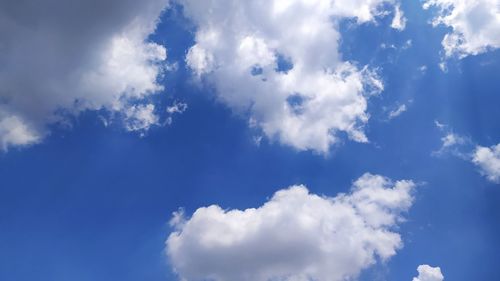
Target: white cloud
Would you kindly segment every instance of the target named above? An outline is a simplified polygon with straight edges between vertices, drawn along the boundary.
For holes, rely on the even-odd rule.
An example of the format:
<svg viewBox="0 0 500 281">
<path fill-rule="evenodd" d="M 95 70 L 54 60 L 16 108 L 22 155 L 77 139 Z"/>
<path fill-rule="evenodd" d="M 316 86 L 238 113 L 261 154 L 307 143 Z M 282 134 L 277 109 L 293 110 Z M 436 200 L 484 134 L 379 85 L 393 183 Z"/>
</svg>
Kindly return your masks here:
<svg viewBox="0 0 500 281">
<path fill-rule="evenodd" d="M 175 101 L 172 105 L 167 107 L 166 110 L 167 114 L 168 112 L 168 116 L 166 119 L 165 124 L 170 125 L 173 121 L 173 115 L 177 114 L 181 114 L 185 112 L 187 110 L 188 106 L 188 104 L 186 103 Z"/>
<path fill-rule="evenodd" d="M 36 143 L 40 140 L 40 136 L 17 117 L 15 116 L 9 116 L 0 118 L 0 137 L 1 147 L 5 152 L 9 146 L 14 145 L 23 146 L 32 144 Z"/>
<path fill-rule="evenodd" d="M 446 149 L 454 146 L 459 144 L 463 144 L 465 143 L 465 139 L 462 137 L 456 134 L 452 133 L 448 133 L 448 134 L 441 138 L 442 144 L 442 149 Z"/>
<path fill-rule="evenodd" d="M 407 20 L 404 16 L 404 14 L 399 5 L 396 5 L 395 8 L 394 16 L 393 20 L 391 24 L 391 27 L 400 31 L 404 30 L 406 26 L 406 22 Z"/>
<path fill-rule="evenodd" d="M 357 23 L 373 22 L 376 17 L 385 15 L 381 4 L 394 4 L 396 0 L 358 0 L 354 1 L 326 0 L 219 1 L 179 0 L 183 4 L 185 14 L 196 25 L 195 44 L 187 53 L 186 62 L 198 78 L 214 85 L 219 99 L 237 112 L 248 115 L 265 136 L 300 150 L 312 150 L 323 153 L 328 152 L 331 145 L 338 143 L 340 133 L 346 133 L 349 138 L 358 142 L 368 142 L 363 129 L 369 118 L 367 111 L 367 100 L 370 94 L 380 92 L 384 85 L 373 71 L 343 60 L 339 50 L 339 21 L 348 18 L 355 19 Z"/>
<path fill-rule="evenodd" d="M 442 155 L 446 153 L 450 153 L 458 157 L 463 158 L 467 158 L 466 154 L 464 154 L 462 150 L 464 148 L 460 147 L 469 143 L 468 142 L 467 139 L 461 136 L 450 131 L 446 133 L 442 138 L 441 136 L 441 142 L 442 144 L 439 150 L 435 151 L 433 151 L 431 155 L 438 156 Z"/>
<path fill-rule="evenodd" d="M 186 111 L 188 107 L 188 105 L 187 104 L 182 102 L 177 102 L 177 101 L 172 104 L 172 105 L 167 107 L 166 110 L 167 113 L 171 114 L 178 113 L 182 113 Z"/>
<path fill-rule="evenodd" d="M 443 61 L 438 64 L 438 65 L 440 69 L 442 72 L 447 73 L 448 71 L 448 69 L 447 64 Z"/>
<path fill-rule="evenodd" d="M 496 183 L 500 183 L 500 143 L 489 147 L 484 147 L 476 144 L 469 139 L 454 133 L 448 128 L 448 126 L 437 121 L 434 122 L 438 129 L 446 133 L 441 139 L 442 145 L 440 149 L 431 153 L 438 156 L 448 152 L 466 161 L 469 161 L 478 166 L 481 173 L 483 175 L 490 181 Z"/>
<path fill-rule="evenodd" d="M 434 123 L 437 128 L 441 130 L 443 130 L 448 126 L 442 123 L 437 120 L 435 120 Z"/>
<path fill-rule="evenodd" d="M 156 124 L 144 110 L 151 108 L 140 106 L 148 96 L 163 88 L 155 81 L 162 70 L 160 63 L 166 58 L 166 49 L 158 44 L 147 42 L 147 37 L 154 31 L 160 14 L 167 4 L 167 0 L 125 1 L 80 1 L 74 0 L 62 1 L 49 0 L 41 2 L 4 1 L 0 3 L 0 90 L 0 122 L 2 126 L 0 140 L 5 150 L 10 146 L 33 144 L 40 141 L 48 133 L 47 124 L 58 122 L 66 122 L 68 115 L 75 115 L 82 111 L 103 109 L 126 118 L 132 114 L 134 119 L 147 118 L 126 128 L 135 130 L 139 123 L 140 130 L 147 129 L 148 125 Z"/>
<path fill-rule="evenodd" d="M 408 39 L 404 44 L 402 47 L 403 50 L 406 50 L 412 47 L 413 43 L 411 39 Z"/>
<path fill-rule="evenodd" d="M 419 273 L 418 277 L 414 277 L 412 281 L 443 281 L 444 277 L 441 271 L 440 267 L 432 267 L 428 265 L 419 265 L 417 269 L 418 273 Z"/>
<path fill-rule="evenodd" d="M 496 183 L 500 183 L 500 143 L 490 147 L 477 146 L 473 154 L 472 158 L 472 162 L 479 167 L 482 174 L 489 180 Z"/>
<path fill-rule="evenodd" d="M 471 141 L 465 137 L 459 135 L 453 132 L 447 125 L 443 124 L 436 120 L 434 122 L 437 128 L 445 134 L 441 139 L 442 144 L 439 150 L 432 152 L 432 155 L 437 156 L 442 155 L 446 153 L 450 153 L 460 158 L 467 159 L 468 157 L 467 153 L 462 152 L 466 147 L 464 146 L 470 145 Z"/>
<path fill-rule="evenodd" d="M 412 192 L 415 186 L 412 181 L 402 181 L 392 182 L 388 179 L 377 175 L 366 174 L 354 182 L 351 192 L 347 194 L 340 194 L 333 198 L 311 194 L 305 186 L 295 186 L 276 192 L 270 200 L 260 207 L 243 210 L 225 210 L 216 205 L 200 208 L 189 219 L 185 218 L 182 212 L 175 213 L 171 223 L 175 230 L 166 241 L 166 251 L 173 267 L 181 279 L 189 281 L 204 280 L 226 281 L 235 280 L 247 281 L 294 280 L 340 281 L 355 278 L 363 270 L 380 260 L 384 261 L 395 255 L 397 250 L 402 247 L 402 239 L 396 231 L 398 223 L 402 221 L 401 214 L 409 209 L 413 201 Z"/>
<path fill-rule="evenodd" d="M 426 10 L 431 7 L 436 7 L 438 15 L 433 20 L 434 25 L 442 24 L 451 28 L 453 30 L 444 36 L 442 43 L 447 57 L 454 56 L 461 58 L 470 55 L 476 55 L 485 52 L 490 49 L 500 48 L 500 4 L 498 0 L 425 0 L 423 6 Z"/>
<path fill-rule="evenodd" d="M 408 49 L 412 47 L 413 43 L 411 39 L 409 39 L 399 46 L 395 44 L 391 44 L 381 43 L 380 48 L 383 49 L 389 49 L 397 51 L 403 51 Z"/>
<path fill-rule="evenodd" d="M 159 117 L 155 113 L 155 106 L 152 104 L 147 104 L 145 105 L 133 105 L 129 107 L 125 110 L 125 123 L 127 131 L 139 131 L 144 132 L 153 125 L 157 125 L 159 122 Z"/>
<path fill-rule="evenodd" d="M 427 72 L 428 67 L 425 65 L 423 65 L 418 68 L 421 73 L 424 74 Z"/>
<path fill-rule="evenodd" d="M 399 116 L 403 113 L 407 111 L 407 107 L 404 103 L 403 105 L 401 105 L 396 109 L 393 110 L 389 112 L 388 119 L 390 120 L 395 118 Z"/>
</svg>

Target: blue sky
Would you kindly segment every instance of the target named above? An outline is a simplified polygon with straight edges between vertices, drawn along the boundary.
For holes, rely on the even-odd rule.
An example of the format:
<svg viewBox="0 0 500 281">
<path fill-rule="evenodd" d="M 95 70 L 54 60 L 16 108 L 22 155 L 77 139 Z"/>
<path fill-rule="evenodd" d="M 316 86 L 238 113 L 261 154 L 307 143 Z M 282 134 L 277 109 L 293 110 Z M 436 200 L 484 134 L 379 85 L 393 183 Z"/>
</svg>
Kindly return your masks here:
<svg viewBox="0 0 500 281">
<path fill-rule="evenodd" d="M 361 67 L 367 65 L 375 69 L 384 86 L 382 91 L 368 99 L 367 111 L 371 117 L 363 127 L 369 143 L 356 142 L 348 138 L 346 131 L 337 133 L 341 141 L 330 145 L 328 153 L 295 147 L 289 142 L 268 136 L 258 127 L 249 127 L 249 112 L 237 110 L 218 93 L 217 85 L 208 85 L 197 80 L 185 59 L 189 49 L 196 43 L 196 25 L 184 14 L 181 4 L 174 4 L 160 15 L 161 22 L 146 39 L 167 49 L 167 65 L 177 64 L 156 81 L 165 88 L 145 100 L 161 109 L 178 102 L 187 104 L 187 111 L 172 115 L 171 125 L 155 126 L 138 132 L 128 131 L 118 117 L 104 127 L 102 119 L 114 112 L 104 106 L 99 110 L 69 111 L 67 120 L 44 124 L 43 138 L 33 144 L 8 147 L 0 156 L 0 280 L 94 280 L 179 280 L 179 274 L 174 273 L 173 257 L 166 254 L 165 241 L 174 230 L 168 223 L 175 211 L 182 207 L 188 218 L 200 207 L 216 204 L 227 210 L 257 208 L 269 200 L 276 191 L 298 184 L 306 185 L 311 193 L 331 197 L 348 192 L 354 181 L 367 172 L 396 180 L 407 179 L 415 182 L 414 199 L 402 222 L 389 228 L 401 236 L 403 246 L 385 262 L 379 261 L 361 270 L 358 280 L 410 280 L 417 275 L 416 267 L 423 264 L 439 266 L 446 280 L 500 280 L 497 264 L 500 257 L 500 191 L 498 183 L 487 178 L 484 172 L 470 160 L 476 146 L 491 147 L 500 142 L 500 95 L 500 52 L 493 47 L 476 55 L 445 57 L 441 40 L 453 27 L 429 25 L 438 9 L 424 10 L 419 1 L 402 1 L 401 7 L 407 20 L 405 29 L 401 31 L 391 28 L 391 14 L 359 25 L 346 18 L 339 24 L 340 42 L 338 51 L 343 59 Z M 442 138 L 451 133 L 465 140 L 442 150 Z M 391 119 L 388 113 L 406 105 L 406 111 Z M 445 72 L 438 66 L 443 60 L 448 65 Z M 163 121 L 168 115 L 161 110 L 160 117 Z M 254 139 L 262 136 L 258 146 Z"/>
</svg>

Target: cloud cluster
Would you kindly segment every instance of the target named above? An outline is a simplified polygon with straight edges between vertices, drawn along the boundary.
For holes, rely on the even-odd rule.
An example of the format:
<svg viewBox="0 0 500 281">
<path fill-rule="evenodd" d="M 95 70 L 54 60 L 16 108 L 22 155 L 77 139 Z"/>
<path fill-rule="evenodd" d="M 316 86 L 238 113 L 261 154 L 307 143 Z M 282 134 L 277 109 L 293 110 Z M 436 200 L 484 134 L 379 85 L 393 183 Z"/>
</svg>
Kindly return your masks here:
<svg viewBox="0 0 500 281">
<path fill-rule="evenodd" d="M 224 1 L 177 0 L 183 5 L 185 15 L 196 25 L 195 44 L 188 51 L 186 61 L 194 74 L 214 87 L 220 100 L 236 111 L 249 116 L 250 124 L 261 130 L 267 137 L 300 150 L 312 150 L 322 153 L 327 153 L 331 145 L 339 142 L 340 136 L 344 134 L 354 141 L 368 142 L 363 128 L 369 118 L 367 111 L 367 99 L 371 94 L 381 92 L 384 83 L 368 67 L 358 67 L 354 63 L 343 60 L 339 50 L 340 33 L 339 24 L 340 20 L 350 19 L 360 24 L 374 21 L 378 17 L 388 13 L 381 9 L 392 9 L 395 16 L 392 26 L 398 29 L 404 29 L 404 16 L 394 0 L 316 0 Z"/>
<path fill-rule="evenodd" d="M 190 219 L 186 219 L 182 213 L 176 213 L 171 223 L 175 229 L 166 242 L 166 251 L 174 269 L 182 279 L 190 281 L 203 280 L 228 281 L 232 280 L 251 281 L 286 280 L 298 280 L 339 281 L 354 278 L 364 269 L 380 260 L 386 260 L 394 255 L 402 245 L 402 239 L 394 229 L 402 219 L 400 215 L 411 207 L 413 199 L 412 192 L 415 186 L 412 181 L 402 181 L 392 182 L 388 179 L 378 175 L 366 174 L 354 182 L 350 194 L 340 194 L 333 198 L 311 194 L 305 186 L 295 186 L 276 192 L 272 198 L 261 207 L 242 210 L 225 210 L 215 205 L 197 209 Z"/>
<path fill-rule="evenodd" d="M 477 144 L 467 138 L 452 132 L 448 127 L 448 126 L 435 121 L 436 126 L 442 131 L 446 133 L 441 139 L 442 145 L 440 149 L 432 153 L 432 155 L 439 156 L 446 153 L 450 153 L 466 161 L 472 162 L 474 164 L 479 167 L 480 173 L 486 177 L 490 181 L 494 183 L 500 183 L 500 143 L 489 147 L 485 147 Z"/>
<path fill-rule="evenodd" d="M 500 143 L 490 147 L 477 146 L 473 153 L 472 162 L 479 167 L 482 174 L 489 180 L 496 183 L 500 183 Z"/>
<path fill-rule="evenodd" d="M 433 24 L 437 25 L 441 24 L 449 27 L 453 30 L 444 37 L 442 43 L 447 57 L 454 56 L 461 58 L 470 55 L 476 55 L 484 52 L 490 49 L 500 48 L 500 6 L 498 0 L 425 0 L 423 6 L 426 10 L 431 7 L 436 7 L 438 15 L 433 20 Z"/>
<path fill-rule="evenodd" d="M 417 269 L 418 273 L 419 273 L 418 277 L 414 277 L 412 281 L 442 281 L 444 280 L 444 276 L 442 275 L 440 267 L 432 267 L 428 265 L 419 265 Z"/>
<path fill-rule="evenodd" d="M 166 57 L 166 50 L 163 46 L 147 41 L 148 36 L 154 31 L 161 12 L 168 5 L 167 0 L 148 0 L 144 1 L 122 0 L 101 1 L 97 0 L 82 1 L 74 0 L 61 1 L 49 0 L 45 1 L 0 1 L 0 143 L 3 149 L 13 146 L 26 145 L 38 142 L 48 133 L 47 124 L 67 121 L 68 116 L 74 115 L 85 110 L 106 110 L 124 117 L 127 130 L 143 130 L 157 123 L 154 114 L 154 105 L 147 103 L 147 96 L 163 88 L 157 82 L 157 77 L 161 74 L 162 68 L 160 64 Z"/>
</svg>

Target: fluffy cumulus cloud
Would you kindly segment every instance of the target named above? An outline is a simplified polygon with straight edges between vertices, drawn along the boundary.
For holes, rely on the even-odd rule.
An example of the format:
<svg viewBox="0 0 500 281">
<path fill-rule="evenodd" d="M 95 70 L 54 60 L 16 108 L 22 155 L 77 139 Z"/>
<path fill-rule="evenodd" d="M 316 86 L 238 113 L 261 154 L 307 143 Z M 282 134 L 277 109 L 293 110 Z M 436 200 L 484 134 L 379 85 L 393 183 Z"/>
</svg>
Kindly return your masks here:
<svg viewBox="0 0 500 281">
<path fill-rule="evenodd" d="M 377 262 L 386 260 L 393 256 L 402 245 L 402 239 L 396 231 L 397 224 L 403 220 L 401 216 L 413 203 L 412 191 L 415 185 L 412 181 L 401 181 L 393 182 L 382 176 L 366 174 L 354 182 L 351 192 L 333 197 L 318 196 L 309 192 L 305 186 L 293 186 L 275 193 L 271 199 L 260 207 L 243 210 L 225 210 L 216 205 L 200 208 L 188 219 L 181 213 L 175 213 L 171 223 L 175 229 L 166 242 L 166 251 L 173 267 L 182 280 L 194 281 L 203 280 L 228 281 L 232 280 L 251 281 L 286 280 L 304 281 L 308 280 L 329 281 L 352 280 L 364 269 Z"/>
<path fill-rule="evenodd" d="M 0 142 L 4 149 L 12 146 L 27 145 L 38 142 L 48 133 L 46 125 L 57 122 L 66 122 L 68 117 L 86 110 L 105 110 L 124 117 L 127 130 L 143 130 L 158 122 L 153 111 L 155 106 L 147 102 L 147 96 L 163 88 L 156 81 L 162 70 L 160 63 L 166 58 L 166 50 L 163 46 L 147 41 L 148 36 L 154 31 L 161 11 L 168 5 L 167 0 L 147 0 L 143 1 L 123 0 L 100 1 L 96 0 L 84 1 L 71 0 L 65 1 L 48 0 L 44 1 L 8 1 L 0 1 Z"/>
<path fill-rule="evenodd" d="M 185 14 L 196 26 L 195 43 L 188 51 L 186 61 L 196 76 L 214 86 L 220 100 L 236 111 L 250 116 L 250 124 L 261 130 L 267 137 L 300 150 L 312 150 L 326 154 L 332 144 L 338 143 L 340 135 L 345 135 L 357 142 L 368 142 L 363 128 L 369 118 L 367 111 L 367 98 L 383 89 L 383 83 L 371 69 L 343 60 L 339 50 L 339 20 L 350 19 L 360 24 L 375 21 L 377 17 L 387 15 L 387 8 L 396 16 L 392 26 L 399 29 L 404 28 L 404 19 L 401 11 L 394 0 L 311 0 L 236 1 L 232 0 L 217 1 L 177 0 L 183 5 Z"/>
<path fill-rule="evenodd" d="M 413 281 L 443 281 L 444 277 L 439 267 L 432 267 L 428 265 L 421 265 L 417 268 L 418 274 L 419 272 L 418 276 L 413 278 Z"/>
<path fill-rule="evenodd" d="M 489 180 L 496 183 L 500 183 L 500 143 L 491 147 L 487 147 L 477 146 L 473 153 L 472 162 L 479 167 L 482 174 Z"/>
<path fill-rule="evenodd" d="M 423 6 L 426 9 L 433 7 L 437 8 L 438 15 L 433 20 L 433 25 L 444 25 L 450 27 L 451 31 L 445 35 L 442 43 L 447 57 L 454 56 L 462 58 L 468 55 L 474 55 L 482 53 L 490 49 L 500 48 L 500 2 L 497 0 L 425 0 Z"/>
</svg>

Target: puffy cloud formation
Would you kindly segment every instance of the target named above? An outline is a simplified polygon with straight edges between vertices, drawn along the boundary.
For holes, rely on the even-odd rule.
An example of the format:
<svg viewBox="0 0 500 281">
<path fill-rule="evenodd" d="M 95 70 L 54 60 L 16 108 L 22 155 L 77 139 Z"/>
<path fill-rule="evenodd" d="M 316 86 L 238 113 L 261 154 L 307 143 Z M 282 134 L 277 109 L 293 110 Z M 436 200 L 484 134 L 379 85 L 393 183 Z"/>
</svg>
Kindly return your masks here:
<svg viewBox="0 0 500 281">
<path fill-rule="evenodd" d="M 366 174 L 354 182 L 350 194 L 340 194 L 332 198 L 309 193 L 305 186 L 295 186 L 276 192 L 272 198 L 261 207 L 242 210 L 225 210 L 215 205 L 197 209 L 190 219 L 186 219 L 182 213 L 175 213 L 171 223 L 176 229 L 166 241 L 166 251 L 174 269 L 182 280 L 192 281 L 203 280 L 228 281 L 232 280 L 251 281 L 286 280 L 304 281 L 308 280 L 327 281 L 350 280 L 378 260 L 385 260 L 393 256 L 402 245 L 402 239 L 394 229 L 402 219 L 400 214 L 409 209 L 413 202 L 412 191 L 415 185 L 412 181 L 398 181 L 394 183 L 383 176 Z"/>
<path fill-rule="evenodd" d="M 0 1 L 0 142 L 4 150 L 11 146 L 27 145 L 38 142 L 48 133 L 47 124 L 67 121 L 67 117 L 85 110 L 95 110 L 104 109 L 124 117 L 127 130 L 144 130 L 157 122 L 153 112 L 154 106 L 146 101 L 147 96 L 161 89 L 157 82 L 157 78 L 162 69 L 160 62 L 166 59 L 166 49 L 162 46 L 147 41 L 147 37 L 154 31 L 161 11 L 168 5 L 167 0 L 148 0 L 144 1 L 122 0 L 101 1 L 97 0 L 83 1 L 76 0 L 18 1 Z"/>
<path fill-rule="evenodd" d="M 500 183 L 500 143 L 491 147 L 487 147 L 477 146 L 473 154 L 472 158 L 472 162 L 480 168 L 482 174 L 489 180 L 496 183 Z"/>
<path fill-rule="evenodd" d="M 412 281 L 442 281 L 444 280 L 444 276 L 442 275 L 440 267 L 432 267 L 428 265 L 420 265 L 417 270 L 419 274 L 418 277 L 414 277 Z"/>
<path fill-rule="evenodd" d="M 474 55 L 482 53 L 490 49 L 500 48 L 500 5 L 498 0 L 425 0 L 423 6 L 426 9 L 433 6 L 438 9 L 438 14 L 433 21 L 434 25 L 442 24 L 446 26 L 451 27 L 452 31 L 444 36 L 442 43 L 447 57 L 454 56 L 461 58 L 470 55 Z"/>
<path fill-rule="evenodd" d="M 392 26 L 399 29 L 404 28 L 404 17 L 394 0 L 311 0 L 237 1 L 233 0 L 217 1 L 177 0 L 183 5 L 185 14 L 196 25 L 195 44 L 188 51 L 186 61 L 195 75 L 214 86 L 220 100 L 236 111 L 250 116 L 250 124 L 260 129 L 268 137 L 300 150 L 312 150 L 322 153 L 327 153 L 331 145 L 337 143 L 342 132 L 356 142 L 368 142 L 363 127 L 368 120 L 367 105 L 368 96 L 383 90 L 383 84 L 373 71 L 343 60 L 338 50 L 340 41 L 339 20 L 352 19 L 359 24 L 374 21 L 376 17 L 387 14 L 384 8 L 394 7 L 395 19 Z"/>
</svg>

